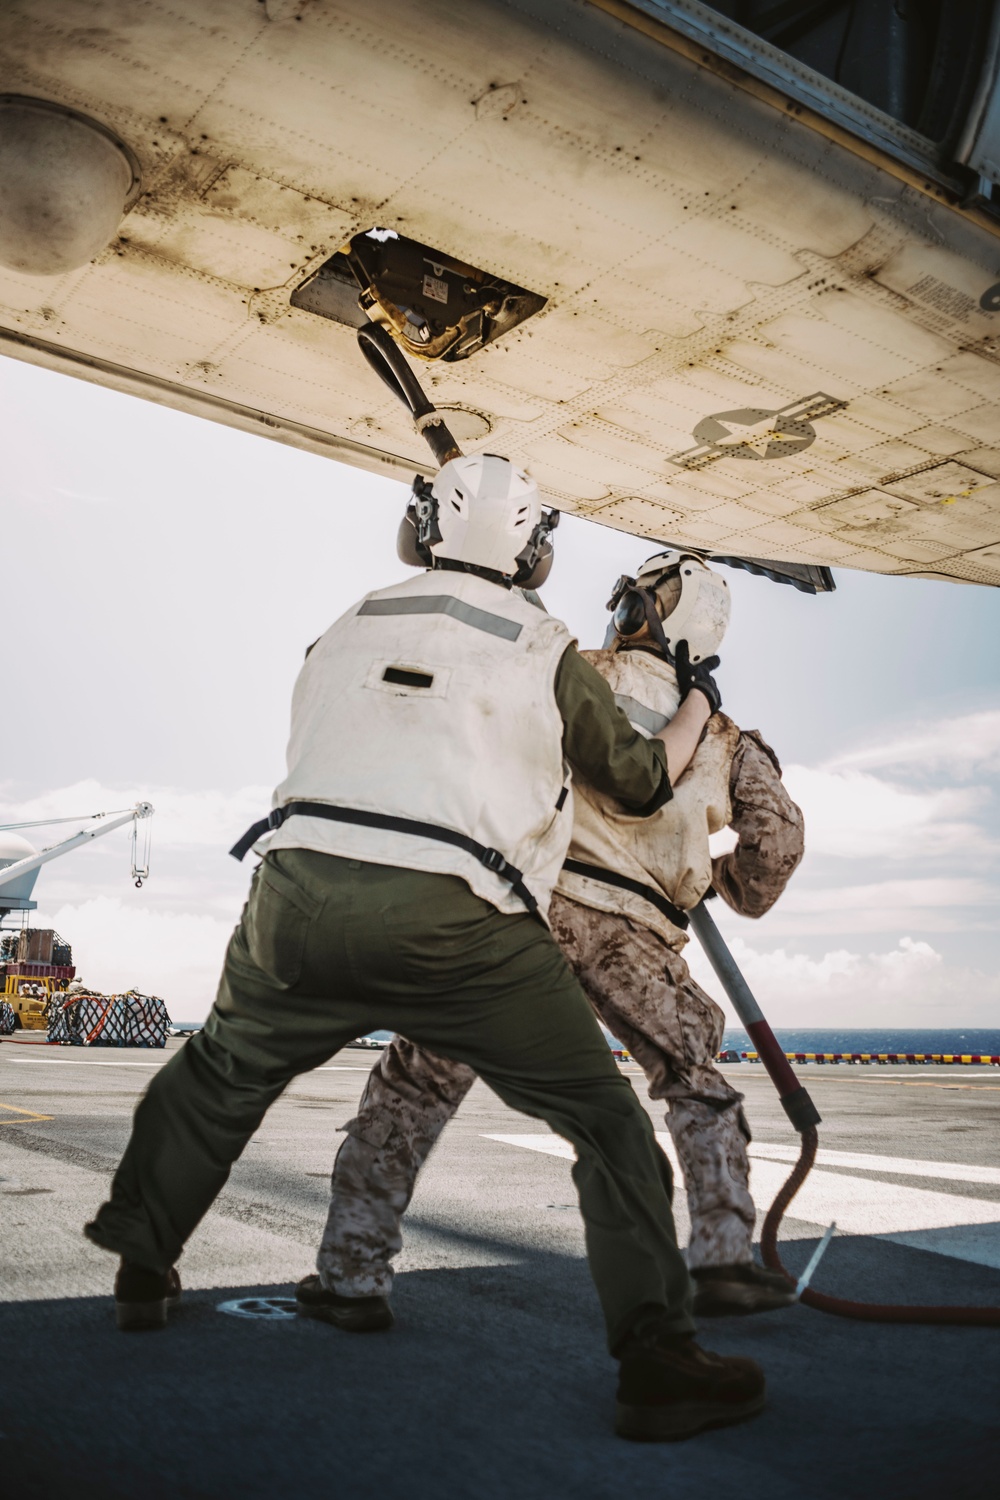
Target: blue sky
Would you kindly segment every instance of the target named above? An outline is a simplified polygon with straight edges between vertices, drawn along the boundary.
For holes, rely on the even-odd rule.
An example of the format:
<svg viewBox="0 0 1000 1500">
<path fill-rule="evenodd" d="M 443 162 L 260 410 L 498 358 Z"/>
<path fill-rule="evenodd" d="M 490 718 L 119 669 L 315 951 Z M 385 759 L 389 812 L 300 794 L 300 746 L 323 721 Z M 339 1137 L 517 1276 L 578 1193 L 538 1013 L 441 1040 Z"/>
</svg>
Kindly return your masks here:
<svg viewBox="0 0 1000 1500">
<path fill-rule="evenodd" d="M 125 833 L 43 868 L 35 891 L 41 911 L 74 945 L 83 977 L 103 990 L 134 985 L 163 995 L 176 1017 L 197 1018 L 210 1004 L 226 940 L 245 893 L 249 871 L 225 857 L 229 844 L 265 807 L 282 773 L 290 691 L 306 645 L 362 593 L 406 575 L 393 550 L 405 486 L 13 360 L 0 360 L 5 625 L 2 820 L 97 811 L 148 796 L 155 806 L 152 877 L 140 892 L 130 885 Z M 807 860 L 775 912 L 756 924 L 727 916 L 726 930 L 771 1020 L 787 1026 L 1000 1025 L 997 918 L 1000 757 L 1000 590 L 839 572 L 836 595 L 814 598 L 726 569 L 735 601 L 720 674 L 726 711 L 774 745 L 807 818 Z M 557 563 L 544 598 L 587 645 L 601 644 L 611 582 L 657 548 L 647 542 L 567 517 L 557 536 Z M 693 968 L 711 989 L 702 959 L 689 949 Z"/>
</svg>

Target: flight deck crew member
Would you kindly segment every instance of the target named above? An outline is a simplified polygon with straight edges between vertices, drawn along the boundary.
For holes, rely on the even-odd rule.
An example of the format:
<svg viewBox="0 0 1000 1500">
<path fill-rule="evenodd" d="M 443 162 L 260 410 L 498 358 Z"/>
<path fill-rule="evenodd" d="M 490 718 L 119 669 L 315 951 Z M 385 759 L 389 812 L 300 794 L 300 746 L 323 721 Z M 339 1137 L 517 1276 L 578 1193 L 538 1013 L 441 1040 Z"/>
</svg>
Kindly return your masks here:
<svg viewBox="0 0 1000 1500">
<path fill-rule="evenodd" d="M 534 483 L 504 459 L 487 456 L 448 461 L 431 485 L 419 480 L 401 534 L 428 570 L 361 600 L 334 624 L 308 654 L 294 691 L 287 777 L 275 792 L 272 813 L 236 846 L 245 850 L 268 826 L 275 829 L 229 947 L 217 999 L 204 1028 L 158 1073 L 136 1111 L 132 1136 L 105 1204 L 85 1231 L 93 1242 L 121 1255 L 115 1298 L 121 1328 L 163 1325 L 168 1300 L 180 1289 L 174 1263 L 270 1105 L 294 1076 L 317 1067 L 357 1035 L 383 1027 L 479 1073 L 505 1103 L 544 1122 L 571 1142 L 590 1265 L 605 1317 L 609 1347 L 621 1365 L 616 1428 L 624 1436 L 669 1440 L 750 1416 L 764 1405 L 764 1378 L 754 1362 L 710 1355 L 693 1343 L 690 1282 L 671 1219 L 671 1175 L 646 1114 L 612 1058 L 591 1009 L 546 926 L 550 898 L 569 844 L 573 816 L 569 766 L 634 818 L 649 816 L 668 801 L 710 715 L 709 690 L 693 691 L 656 742 L 636 733 L 599 675 L 579 655 L 565 626 L 527 601 L 515 583 L 533 584 L 543 571 L 550 527 Z M 347 1298 L 318 1277 L 298 1292 L 303 1309 L 356 1327 L 392 1321 L 385 1298 Z"/>
<path fill-rule="evenodd" d="M 703 1315 L 759 1312 L 790 1305 L 796 1297 L 786 1278 L 755 1263 L 751 1248 L 756 1213 L 749 1189 L 748 1129 L 740 1094 L 713 1064 L 723 1035 L 724 1012 L 694 981 L 682 956 L 688 910 L 712 887 L 742 915 L 759 917 L 775 903 L 803 856 L 803 816 L 782 785 L 779 762 L 757 732 L 743 733 L 717 707 L 703 739 L 667 803 L 645 819 L 629 815 L 582 771 L 574 784 L 574 835 L 548 911 L 554 937 L 600 1018 L 645 1069 L 651 1098 L 667 1102 L 667 1121 L 683 1170 L 692 1227 L 687 1259 L 695 1281 L 694 1312 Z M 343 1294 L 389 1295 L 392 1257 L 401 1247 L 401 1220 L 423 1161 L 475 1079 L 472 1069 L 397 1036 L 375 1064 L 357 1117 L 349 1123 L 333 1172 L 331 1208 L 317 1263 L 327 1282 Z M 673 718 L 693 674 L 709 693 L 705 671 L 721 643 L 730 617 L 726 582 L 697 558 L 674 550 L 651 557 L 635 580 L 618 580 L 609 607 L 614 610 L 610 649 L 586 654 L 638 731 L 651 736 Z M 711 860 L 708 837 L 728 825 L 739 835 L 735 849 Z"/>
</svg>

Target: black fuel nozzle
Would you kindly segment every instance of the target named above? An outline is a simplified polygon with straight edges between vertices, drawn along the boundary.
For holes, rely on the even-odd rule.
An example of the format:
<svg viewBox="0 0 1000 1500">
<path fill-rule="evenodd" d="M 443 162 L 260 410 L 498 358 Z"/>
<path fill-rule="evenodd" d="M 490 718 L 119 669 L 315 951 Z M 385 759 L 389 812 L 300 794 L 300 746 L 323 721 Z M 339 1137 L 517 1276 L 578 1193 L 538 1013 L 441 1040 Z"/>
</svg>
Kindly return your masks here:
<svg viewBox="0 0 1000 1500">
<path fill-rule="evenodd" d="M 358 344 L 367 362 L 383 382 L 408 409 L 417 431 L 423 436 L 439 466 L 461 455 L 461 450 L 444 421 L 426 395 L 403 353 L 384 326 L 370 322 L 357 330 Z"/>
<path fill-rule="evenodd" d="M 799 1086 L 795 1091 L 781 1098 L 780 1102 L 790 1122 L 797 1133 L 801 1134 L 808 1129 L 821 1123 L 821 1117 L 805 1086 Z"/>
</svg>

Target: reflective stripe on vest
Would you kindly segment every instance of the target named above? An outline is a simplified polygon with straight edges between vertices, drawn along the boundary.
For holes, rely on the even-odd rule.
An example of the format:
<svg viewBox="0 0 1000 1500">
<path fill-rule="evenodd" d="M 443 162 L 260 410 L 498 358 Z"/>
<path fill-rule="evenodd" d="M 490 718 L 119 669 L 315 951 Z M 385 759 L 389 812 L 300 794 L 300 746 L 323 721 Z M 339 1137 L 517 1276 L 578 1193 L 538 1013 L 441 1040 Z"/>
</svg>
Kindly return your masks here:
<svg viewBox="0 0 1000 1500">
<path fill-rule="evenodd" d="M 555 670 L 572 637 L 562 623 L 527 603 L 522 595 L 470 574 L 428 572 L 366 597 L 337 621 L 316 644 L 299 676 L 293 698 L 287 774 L 272 798 L 277 809 L 307 802 L 345 811 L 295 815 L 273 831 L 269 849 L 306 848 L 338 857 L 461 877 L 476 894 L 507 914 L 519 914 L 527 904 L 513 886 L 518 873 L 544 916 L 569 843 L 573 805 L 562 754 L 563 724 L 554 693 Z"/>
<path fill-rule="evenodd" d="M 452 596 L 421 596 L 423 597 L 367 599 L 356 612 L 362 616 L 416 615 L 437 614 L 446 615 L 474 628 L 510 641 L 517 641 L 523 627 L 516 622 L 488 612 Z"/>
<path fill-rule="evenodd" d="M 670 721 L 670 717 L 640 702 L 631 696 L 615 692 L 614 697 L 618 706 L 633 724 L 645 729 L 652 735 L 658 734 Z"/>
</svg>

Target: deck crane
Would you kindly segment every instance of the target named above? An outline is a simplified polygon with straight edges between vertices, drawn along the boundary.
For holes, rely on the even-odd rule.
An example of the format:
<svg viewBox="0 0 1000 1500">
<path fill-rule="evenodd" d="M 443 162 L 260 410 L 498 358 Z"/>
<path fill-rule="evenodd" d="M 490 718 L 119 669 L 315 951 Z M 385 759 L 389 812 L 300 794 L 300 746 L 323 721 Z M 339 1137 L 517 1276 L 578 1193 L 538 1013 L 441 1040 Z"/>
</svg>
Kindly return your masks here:
<svg viewBox="0 0 1000 1500">
<path fill-rule="evenodd" d="M 149 872 L 149 821 L 154 811 L 151 803 L 142 800 L 129 808 L 78 816 L 0 824 L 0 923 L 13 912 L 26 914 L 38 905 L 31 898 L 39 867 L 128 824 L 132 824 L 131 853 L 131 877 L 139 889 Z M 23 1028 L 44 1029 L 48 1001 L 53 992 L 64 987 L 74 975 L 70 958 L 52 949 L 64 946 L 53 932 L 29 934 L 26 930 L 21 933 L 15 960 L 0 966 L 4 972 L 3 998 L 11 1005 Z M 85 821 L 96 823 L 39 852 L 23 837 L 22 830 Z M 140 822 L 144 827 L 141 854 L 139 835 Z"/>
</svg>

